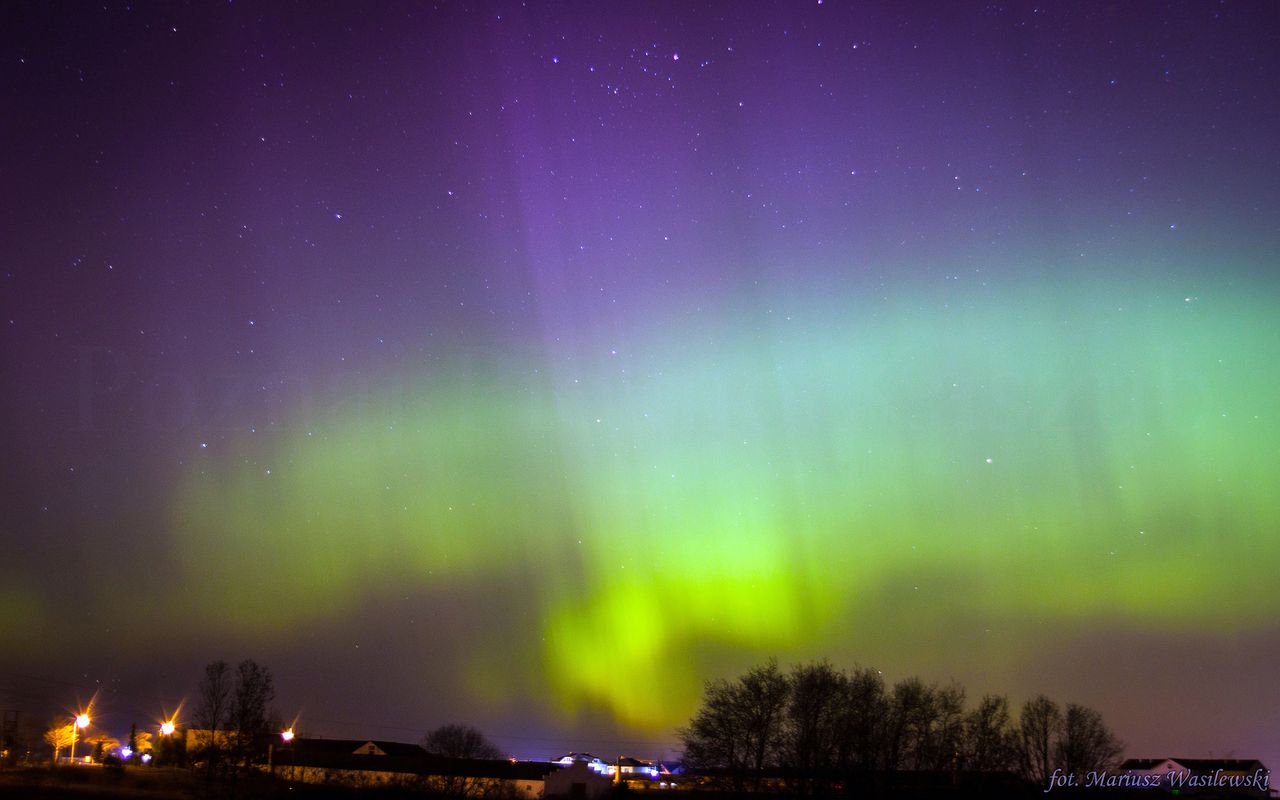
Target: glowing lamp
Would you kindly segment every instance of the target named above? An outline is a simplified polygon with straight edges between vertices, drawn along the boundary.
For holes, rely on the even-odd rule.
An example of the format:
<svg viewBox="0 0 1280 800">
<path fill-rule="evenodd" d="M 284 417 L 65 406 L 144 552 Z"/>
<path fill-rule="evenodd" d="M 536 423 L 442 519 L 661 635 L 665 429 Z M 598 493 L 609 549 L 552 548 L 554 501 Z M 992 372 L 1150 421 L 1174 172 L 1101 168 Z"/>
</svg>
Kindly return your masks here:
<svg viewBox="0 0 1280 800">
<path fill-rule="evenodd" d="M 70 762 L 75 763 L 75 753 L 77 737 L 77 732 L 89 726 L 90 722 L 90 718 L 88 714 L 82 712 L 75 717 L 73 722 L 70 752 Z M 86 764 L 89 759 L 86 758 Z"/>
<path fill-rule="evenodd" d="M 171 720 L 164 722 L 160 727 L 161 734 L 167 736 L 173 734 L 176 728 L 175 723 Z"/>
<path fill-rule="evenodd" d="M 291 742 L 294 738 L 295 735 L 292 727 L 281 732 L 281 736 L 282 740 L 286 743 Z"/>
</svg>

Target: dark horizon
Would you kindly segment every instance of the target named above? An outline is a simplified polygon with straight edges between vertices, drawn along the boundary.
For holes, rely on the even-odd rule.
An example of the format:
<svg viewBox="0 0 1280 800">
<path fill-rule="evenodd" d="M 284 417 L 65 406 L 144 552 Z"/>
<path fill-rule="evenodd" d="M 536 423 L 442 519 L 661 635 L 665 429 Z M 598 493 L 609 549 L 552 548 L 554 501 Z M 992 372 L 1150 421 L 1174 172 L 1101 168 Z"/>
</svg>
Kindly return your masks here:
<svg viewBox="0 0 1280 800">
<path fill-rule="evenodd" d="M 520 756 L 625 742 L 669 749 L 708 680 L 736 675 L 772 656 L 785 666 L 820 659 L 1025 699 L 1037 693 L 1099 709 L 1134 756 L 1236 754 L 1278 764 L 1279 662 L 1280 296 L 1280 11 L 1263 3 L 1119 5 L 752 3 L 536 7 L 501 2 L 447 4 L 11 3 L 0 9 L 4 109 L 0 185 L 6 211 L 0 291 L 0 697 L 68 709 L 98 690 L 106 718 L 142 725 L 188 697 L 208 660 L 254 658 L 276 675 L 278 711 L 317 732 L 426 731 L 450 721 L 471 723 Z"/>
</svg>

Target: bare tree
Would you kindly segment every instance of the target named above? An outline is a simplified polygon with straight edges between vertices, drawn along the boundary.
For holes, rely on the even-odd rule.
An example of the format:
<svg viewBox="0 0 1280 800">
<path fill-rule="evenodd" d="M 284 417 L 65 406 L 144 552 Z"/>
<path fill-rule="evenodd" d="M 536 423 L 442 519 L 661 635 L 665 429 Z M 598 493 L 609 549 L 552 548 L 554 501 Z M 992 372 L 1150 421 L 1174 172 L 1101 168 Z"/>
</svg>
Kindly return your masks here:
<svg viewBox="0 0 1280 800">
<path fill-rule="evenodd" d="M 836 764 L 837 742 L 841 733 L 841 710 L 846 697 L 846 677 L 825 662 L 795 667 L 789 677 L 790 691 L 786 709 L 782 741 L 781 761 L 792 772 L 792 789 L 800 796 L 808 796 L 817 792 L 823 772 L 829 774 Z"/>
<path fill-rule="evenodd" d="M 489 760 L 502 758 L 503 753 L 482 732 L 473 727 L 461 724 L 447 724 L 432 731 L 423 738 L 422 746 L 428 753 L 450 759 L 474 759 Z M 479 797 L 500 794 L 505 782 L 495 779 L 471 777 L 466 769 L 447 769 L 445 774 L 432 776 L 425 781 L 426 788 L 440 795 L 450 797 Z"/>
<path fill-rule="evenodd" d="M 269 733 L 269 707 L 274 698 L 274 683 L 270 670 L 249 658 L 237 665 L 235 688 L 229 712 L 229 723 L 234 763 L 240 766 L 248 766 L 261 760 L 255 744 L 259 739 Z"/>
<path fill-rule="evenodd" d="M 448 724 L 437 728 L 425 736 L 422 745 L 426 752 L 451 758 L 478 759 L 499 759 L 504 754 L 482 732 L 473 727 L 460 724 Z"/>
<path fill-rule="evenodd" d="M 1057 704 L 1042 693 L 1027 701 L 1021 711 L 1018 728 L 1018 754 L 1022 763 L 1023 774 L 1028 780 L 1046 786 L 1053 769 L 1055 752 L 1062 728 L 1062 714 Z"/>
<path fill-rule="evenodd" d="M 43 740 L 53 747 L 53 760 L 55 764 L 62 749 L 70 747 L 76 734 L 74 722 L 69 723 L 63 722 L 61 717 L 51 722 L 50 727 L 43 733 Z"/>
<path fill-rule="evenodd" d="M 888 690 L 880 673 L 869 668 L 840 673 L 825 661 L 796 667 L 784 677 L 773 660 L 734 681 L 708 681 L 701 707 L 688 726 L 678 731 L 688 766 L 715 770 L 726 777 L 735 791 L 760 790 L 765 768 L 781 767 L 795 797 L 822 796 L 830 779 L 841 778 L 847 792 L 893 793 L 896 772 L 958 770 L 989 772 L 1017 769 L 1029 780 L 1045 786 L 1056 767 L 1077 775 L 1114 766 L 1124 748 L 1094 710 L 1071 703 L 1064 712 L 1052 699 L 1040 694 L 1026 701 L 1015 725 L 1005 696 L 987 694 L 968 710 L 965 689 L 957 683 L 927 684 L 917 677 L 904 678 Z"/>
<path fill-rule="evenodd" d="M 976 707 L 966 715 L 965 724 L 964 767 L 969 770 L 984 772 L 1007 770 L 1013 765 L 1013 737 L 1007 699 L 1003 696 L 987 694 L 983 696 Z"/>
<path fill-rule="evenodd" d="M 782 720 L 789 691 L 788 681 L 779 671 L 775 660 L 770 660 L 765 666 L 752 669 L 738 681 L 738 708 L 747 747 L 747 765 L 753 780 L 753 788 L 759 791 L 764 768 L 776 763 L 781 736 Z"/>
<path fill-rule="evenodd" d="M 837 766 L 846 773 L 861 773 L 864 777 L 878 768 L 882 754 L 882 743 L 887 705 L 884 682 L 880 673 L 872 668 L 856 669 L 847 676 L 845 682 L 845 694 L 839 722 L 840 734 L 837 743 Z"/>
<path fill-rule="evenodd" d="M 935 711 L 935 693 L 933 687 L 926 685 L 916 676 L 899 681 L 894 687 L 889 699 L 883 745 L 884 767 L 886 771 L 893 772 L 902 769 L 919 769 L 927 757 L 931 744 L 929 740 Z"/>
<path fill-rule="evenodd" d="M 745 791 L 749 779 L 754 789 L 759 790 L 764 768 L 776 764 L 782 737 L 782 726 L 789 690 L 788 681 L 779 671 L 776 662 L 771 660 L 767 665 L 755 668 L 734 682 L 715 680 L 707 683 L 702 705 L 687 727 L 677 731 L 684 747 L 684 760 L 692 766 L 726 770 L 736 791 Z"/>
<path fill-rule="evenodd" d="M 964 688 L 957 683 L 953 682 L 946 686 L 934 689 L 932 714 L 928 739 L 929 748 L 922 760 L 921 768 L 936 770 L 954 770 L 961 760 L 965 731 L 964 727 L 966 694 Z"/>
<path fill-rule="evenodd" d="M 1106 726 L 1098 712 L 1090 708 L 1074 704 L 1068 704 L 1063 720 L 1061 735 L 1055 747 L 1056 765 L 1066 773 L 1082 778 L 1087 772 L 1101 770 L 1115 766 L 1123 750 L 1123 745 Z"/>
<path fill-rule="evenodd" d="M 706 682 L 702 704 L 688 725 L 676 731 L 683 744 L 683 761 L 692 767 L 728 770 L 732 776 L 735 789 L 741 791 L 746 770 L 748 746 L 738 718 L 737 697 L 734 685 L 722 678 Z"/>
<path fill-rule="evenodd" d="M 206 665 L 205 670 L 197 690 L 197 705 L 192 716 L 195 727 L 195 757 L 204 759 L 208 775 L 212 776 L 221 766 L 225 758 L 228 741 L 227 728 L 230 718 L 232 702 L 232 683 L 231 670 L 225 661 L 217 660 Z"/>
</svg>

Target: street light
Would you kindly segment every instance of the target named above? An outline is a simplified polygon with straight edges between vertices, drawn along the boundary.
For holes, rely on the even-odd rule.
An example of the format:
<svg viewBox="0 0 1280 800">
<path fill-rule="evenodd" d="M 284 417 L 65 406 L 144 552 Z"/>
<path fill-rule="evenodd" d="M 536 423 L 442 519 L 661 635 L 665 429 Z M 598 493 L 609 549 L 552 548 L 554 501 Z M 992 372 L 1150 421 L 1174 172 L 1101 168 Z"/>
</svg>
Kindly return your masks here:
<svg viewBox="0 0 1280 800">
<path fill-rule="evenodd" d="M 159 752 L 160 760 L 166 764 L 174 759 L 173 748 L 174 750 L 173 736 L 176 731 L 176 714 L 160 723 L 159 729 L 161 737 Z"/>
<path fill-rule="evenodd" d="M 82 730 L 90 725 L 90 716 L 86 713 L 80 713 L 74 719 L 72 730 L 72 739 L 70 753 L 70 763 L 75 764 L 75 749 L 77 738 L 77 729 Z"/>
<path fill-rule="evenodd" d="M 292 752 L 292 743 L 295 738 L 295 733 L 292 725 L 280 732 L 282 743 L 280 751 L 282 753 L 288 752 L 290 756 L 289 760 L 290 764 L 290 777 L 292 777 L 292 766 L 294 763 Z M 268 770 L 273 775 L 275 774 L 274 769 L 275 765 L 274 754 L 275 750 L 273 746 L 269 746 L 268 753 Z"/>
</svg>

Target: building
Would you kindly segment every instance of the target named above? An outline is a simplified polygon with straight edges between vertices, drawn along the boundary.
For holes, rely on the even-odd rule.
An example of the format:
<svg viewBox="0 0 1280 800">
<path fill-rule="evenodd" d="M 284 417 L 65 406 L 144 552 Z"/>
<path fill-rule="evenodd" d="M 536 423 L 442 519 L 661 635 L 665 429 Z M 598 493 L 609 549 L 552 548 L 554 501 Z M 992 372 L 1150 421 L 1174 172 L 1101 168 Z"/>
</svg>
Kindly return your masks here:
<svg viewBox="0 0 1280 800">
<path fill-rule="evenodd" d="M 647 761 L 626 756 L 620 756 L 616 766 L 618 771 L 623 779 L 658 779 L 660 772 L 659 767 L 653 762 Z"/>
<path fill-rule="evenodd" d="M 557 767 L 545 762 L 524 762 L 508 760 L 458 759 L 429 754 L 418 745 L 376 740 L 352 740 L 296 738 L 290 742 L 274 744 L 267 769 L 281 779 L 309 783 L 324 783 L 355 787 L 391 786 L 400 785 L 431 789 L 447 794 L 469 794 L 490 784 L 507 783 L 525 798 L 542 797 L 544 778 Z"/>
<path fill-rule="evenodd" d="M 570 752 L 556 759 L 552 759 L 551 763 L 561 766 L 570 766 L 576 763 L 584 763 L 591 769 L 596 772 L 602 774 L 611 774 L 611 765 L 599 758 L 589 753 Z"/>
<path fill-rule="evenodd" d="M 186 751 L 193 754 L 198 753 L 214 744 L 223 749 L 229 748 L 234 744 L 235 732 L 226 730 L 220 730 L 214 731 L 206 729 L 187 728 L 180 731 Z"/>
<path fill-rule="evenodd" d="M 608 792 L 613 784 L 612 778 L 593 767 L 591 760 L 574 760 L 546 775 L 543 790 L 544 798 L 559 800 L 595 800 Z M 599 762 L 600 758 L 593 761 Z"/>
<path fill-rule="evenodd" d="M 621 776 L 624 781 L 641 778 L 658 779 L 660 772 L 658 765 L 652 762 L 621 755 L 615 762 L 609 762 L 588 753 L 570 752 L 550 762 L 563 767 L 579 763 L 585 764 L 596 773 L 609 777 Z"/>
<path fill-rule="evenodd" d="M 315 739 L 298 737 L 286 743 L 272 743 L 267 767 L 272 773 L 285 779 L 307 783 L 336 783 L 355 786 L 385 785 L 413 781 L 427 754 L 419 746 L 385 741 L 362 740 Z"/>
<path fill-rule="evenodd" d="M 1257 759 L 1208 759 L 1165 757 L 1126 760 L 1115 774 L 1121 779 L 1120 787 L 1163 788 L 1185 796 L 1226 797 L 1270 796 L 1269 770 Z"/>
</svg>

